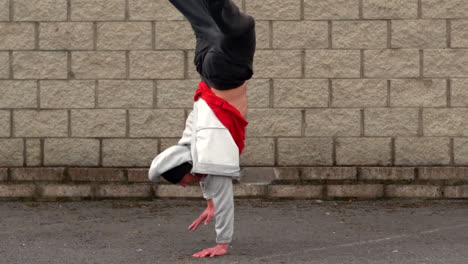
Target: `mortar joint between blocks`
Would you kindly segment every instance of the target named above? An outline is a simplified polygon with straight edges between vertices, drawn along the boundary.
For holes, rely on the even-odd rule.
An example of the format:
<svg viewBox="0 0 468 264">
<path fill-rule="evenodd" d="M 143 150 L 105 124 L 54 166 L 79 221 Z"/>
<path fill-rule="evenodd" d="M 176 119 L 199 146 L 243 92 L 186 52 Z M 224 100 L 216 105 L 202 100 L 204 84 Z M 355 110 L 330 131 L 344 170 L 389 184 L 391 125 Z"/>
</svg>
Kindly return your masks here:
<svg viewBox="0 0 468 264">
<path fill-rule="evenodd" d="M 67 0 L 66 4 L 67 6 L 67 16 L 66 21 L 69 21 L 67 22 L 71 21 L 71 0 Z"/>
</svg>

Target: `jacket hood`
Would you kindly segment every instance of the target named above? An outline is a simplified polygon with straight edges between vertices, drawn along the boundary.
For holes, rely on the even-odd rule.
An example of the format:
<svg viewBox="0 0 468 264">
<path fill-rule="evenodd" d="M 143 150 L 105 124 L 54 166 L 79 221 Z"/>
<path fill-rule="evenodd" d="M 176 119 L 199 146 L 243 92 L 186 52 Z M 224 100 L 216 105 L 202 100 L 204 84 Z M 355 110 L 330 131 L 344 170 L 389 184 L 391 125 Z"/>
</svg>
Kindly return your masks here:
<svg viewBox="0 0 468 264">
<path fill-rule="evenodd" d="M 159 181 L 161 174 L 165 172 L 186 162 L 192 163 L 192 159 L 191 155 L 190 148 L 184 145 L 176 145 L 170 147 L 159 154 L 154 158 L 152 162 L 148 173 L 148 177 L 150 181 Z"/>
</svg>

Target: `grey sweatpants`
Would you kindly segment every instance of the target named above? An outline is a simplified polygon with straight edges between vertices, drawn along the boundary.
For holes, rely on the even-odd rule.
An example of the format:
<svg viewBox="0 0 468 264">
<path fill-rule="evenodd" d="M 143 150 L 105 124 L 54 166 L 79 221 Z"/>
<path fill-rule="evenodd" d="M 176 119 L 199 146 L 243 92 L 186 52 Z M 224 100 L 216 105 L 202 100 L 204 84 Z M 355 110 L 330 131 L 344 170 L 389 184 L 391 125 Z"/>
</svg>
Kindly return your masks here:
<svg viewBox="0 0 468 264">
<path fill-rule="evenodd" d="M 212 199 L 215 207 L 215 219 L 216 243 L 230 243 L 232 240 L 234 224 L 234 205 L 233 196 L 232 179 L 231 177 L 214 175 L 209 175 L 200 181 L 200 186 L 202 187 L 203 197 L 207 200 Z"/>
</svg>

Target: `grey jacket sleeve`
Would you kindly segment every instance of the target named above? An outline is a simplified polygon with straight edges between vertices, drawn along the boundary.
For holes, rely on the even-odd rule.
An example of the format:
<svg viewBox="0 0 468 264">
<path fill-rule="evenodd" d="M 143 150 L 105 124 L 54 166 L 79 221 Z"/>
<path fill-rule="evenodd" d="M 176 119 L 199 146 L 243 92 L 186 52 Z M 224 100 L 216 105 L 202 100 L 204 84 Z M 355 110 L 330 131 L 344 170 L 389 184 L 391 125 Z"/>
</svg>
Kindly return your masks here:
<svg viewBox="0 0 468 264">
<path fill-rule="evenodd" d="M 209 175 L 200 181 L 203 193 L 203 197 L 207 200 L 212 199 L 215 207 L 215 217 L 216 243 L 230 243 L 232 240 L 234 224 L 234 204 L 233 197 L 232 178 L 230 177 L 214 175 Z"/>
</svg>

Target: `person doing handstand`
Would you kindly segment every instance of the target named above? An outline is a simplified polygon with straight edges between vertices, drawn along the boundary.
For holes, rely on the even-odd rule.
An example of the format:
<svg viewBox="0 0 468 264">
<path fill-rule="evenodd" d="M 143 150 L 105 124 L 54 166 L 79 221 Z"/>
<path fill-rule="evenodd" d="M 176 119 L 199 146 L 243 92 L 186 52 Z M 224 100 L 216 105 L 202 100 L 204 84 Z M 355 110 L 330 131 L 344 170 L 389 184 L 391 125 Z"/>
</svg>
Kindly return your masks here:
<svg viewBox="0 0 468 264">
<path fill-rule="evenodd" d="M 203 196 L 207 201 L 207 208 L 187 229 L 196 230 L 203 222 L 206 226 L 214 216 L 217 246 L 192 254 L 196 257 L 217 256 L 226 254 L 233 237 L 234 213 L 232 178 L 239 176 L 239 157 L 244 147 L 247 107 L 246 83 L 253 75 L 253 60 L 256 47 L 255 21 L 252 16 L 242 13 L 232 0 L 169 0 L 184 16 L 189 22 L 194 32 L 196 40 L 194 63 L 201 79 L 194 97 L 194 108 L 187 118 L 185 130 L 177 145 L 170 148 L 161 153 L 153 160 L 149 173 L 149 179 L 155 181 L 160 176 L 172 183 L 184 186 L 199 182 L 203 192 Z"/>
</svg>

